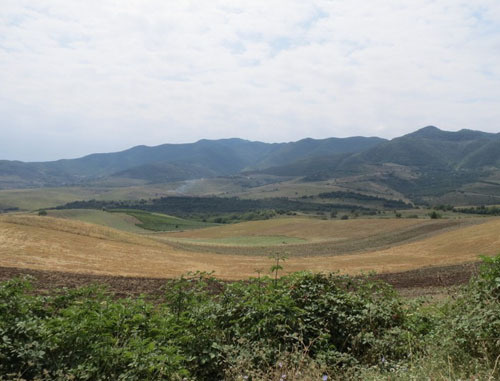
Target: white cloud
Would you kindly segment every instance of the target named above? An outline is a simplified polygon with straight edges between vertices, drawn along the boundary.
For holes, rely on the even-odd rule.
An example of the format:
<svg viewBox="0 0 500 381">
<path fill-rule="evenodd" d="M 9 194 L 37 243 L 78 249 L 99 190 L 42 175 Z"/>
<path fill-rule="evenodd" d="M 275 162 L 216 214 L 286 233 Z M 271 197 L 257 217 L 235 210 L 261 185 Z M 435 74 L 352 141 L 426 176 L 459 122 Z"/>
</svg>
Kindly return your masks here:
<svg viewBox="0 0 500 381">
<path fill-rule="evenodd" d="M 500 88 L 500 5 L 497 0 L 422 0 L 407 2 L 396 0 L 328 0 L 304 2 L 299 0 L 235 1 L 140 1 L 124 0 L 78 1 L 48 0 L 41 5 L 28 0 L 5 0 L 0 3 L 0 129 L 4 138 L 0 143 L 1 158 L 32 160 L 79 156 L 85 153 L 123 149 L 136 144 L 156 144 L 235 136 L 263 141 L 288 141 L 308 137 L 363 135 L 395 136 L 428 124 L 434 124 L 446 129 L 474 128 L 498 132 Z"/>
</svg>

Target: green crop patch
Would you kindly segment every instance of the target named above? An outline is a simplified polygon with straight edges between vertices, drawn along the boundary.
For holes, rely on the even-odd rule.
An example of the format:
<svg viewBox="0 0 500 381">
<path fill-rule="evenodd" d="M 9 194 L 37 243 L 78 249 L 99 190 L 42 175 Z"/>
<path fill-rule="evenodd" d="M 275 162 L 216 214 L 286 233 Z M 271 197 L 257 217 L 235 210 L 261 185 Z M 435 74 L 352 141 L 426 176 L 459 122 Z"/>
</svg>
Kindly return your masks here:
<svg viewBox="0 0 500 381">
<path fill-rule="evenodd" d="M 217 224 L 202 222 L 200 221 L 184 219 L 159 213 L 152 213 L 139 210 L 119 209 L 109 210 L 114 213 L 124 213 L 135 218 L 141 222 L 135 225 L 141 228 L 153 231 L 172 231 L 203 228 L 216 225 Z"/>
<path fill-rule="evenodd" d="M 125 213 L 110 213 L 102 210 L 84 209 L 69 209 L 65 210 L 49 210 L 48 215 L 54 217 L 80 221 L 105 226 L 115 229 L 133 233 L 145 233 L 145 230 L 137 225 L 138 220 Z"/>
</svg>

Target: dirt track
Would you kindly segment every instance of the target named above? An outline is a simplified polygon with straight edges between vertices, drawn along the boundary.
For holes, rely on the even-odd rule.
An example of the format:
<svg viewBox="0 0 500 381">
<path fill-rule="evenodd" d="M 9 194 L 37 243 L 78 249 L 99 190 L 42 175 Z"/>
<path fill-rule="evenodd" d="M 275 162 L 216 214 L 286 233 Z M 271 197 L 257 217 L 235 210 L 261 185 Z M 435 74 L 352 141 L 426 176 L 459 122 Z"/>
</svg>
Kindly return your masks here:
<svg viewBox="0 0 500 381">
<path fill-rule="evenodd" d="M 23 269 L 18 268 L 0 267 L 0 281 L 4 281 L 15 277 L 27 275 L 34 277 L 34 284 L 36 292 L 45 293 L 61 287 L 73 288 L 93 284 L 104 284 L 118 296 L 131 296 L 145 294 L 156 298 L 162 294 L 163 287 L 167 279 L 163 278 L 146 278 L 96 275 Z M 425 268 L 403 272 L 379 274 L 373 278 L 384 280 L 398 289 L 423 289 L 437 287 L 447 287 L 466 283 L 472 275 L 477 274 L 478 262 L 459 265 Z"/>
</svg>

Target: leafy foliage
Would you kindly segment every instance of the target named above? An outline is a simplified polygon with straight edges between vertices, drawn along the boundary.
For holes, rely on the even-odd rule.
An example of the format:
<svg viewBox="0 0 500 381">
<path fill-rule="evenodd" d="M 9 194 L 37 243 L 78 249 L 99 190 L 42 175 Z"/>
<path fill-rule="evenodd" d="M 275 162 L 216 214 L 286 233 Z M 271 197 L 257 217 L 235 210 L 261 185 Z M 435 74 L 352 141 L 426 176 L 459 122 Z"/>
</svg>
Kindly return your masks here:
<svg viewBox="0 0 500 381">
<path fill-rule="evenodd" d="M 382 206 L 386 208 L 395 208 L 406 209 L 411 208 L 414 206 L 401 200 L 393 200 L 379 197 L 375 196 L 367 195 L 355 192 L 333 191 L 331 192 L 325 192 L 318 195 L 319 198 L 328 199 L 349 199 L 361 201 L 382 202 Z"/>
<path fill-rule="evenodd" d="M 164 302 L 154 304 L 143 299 L 117 299 L 98 286 L 64 291 L 48 296 L 33 295 L 29 280 L 16 279 L 0 284 L 0 379 L 154 380 L 159 379 L 279 379 L 283 373 L 296 380 L 327 376 L 331 379 L 387 379 L 388 374 L 399 379 L 417 379 L 435 374 L 437 379 L 498 376 L 498 360 L 500 352 L 500 256 L 485 259 L 479 275 L 453 298 L 440 305 L 404 300 L 387 284 L 364 277 L 355 278 L 333 274 L 296 273 L 279 278 L 261 277 L 239 282 L 224 283 L 205 273 L 193 273 L 167 282 Z"/>
<path fill-rule="evenodd" d="M 170 323 L 172 317 L 168 314 L 163 314 L 141 299 L 133 300 L 127 299 L 116 302 L 104 291 L 95 287 L 66 292 L 55 297 L 35 297 L 26 293 L 29 289 L 29 285 L 26 281 L 15 280 L 4 283 L 0 288 L 0 374 L 7 377 L 30 379 L 79 379 L 84 380 L 123 379 L 159 379 L 190 374 L 183 365 L 184 357 L 178 346 L 169 339 L 175 329 Z"/>
<path fill-rule="evenodd" d="M 496 206 L 487 207 L 483 205 L 477 207 L 463 208 L 454 208 L 453 211 L 462 213 L 475 214 L 484 215 L 499 216 L 500 214 L 500 207 Z"/>
<path fill-rule="evenodd" d="M 475 359 L 480 359 L 493 368 L 498 367 L 498 362 L 500 358 L 500 255 L 492 258 L 484 257 L 479 276 L 471 281 L 463 291 L 452 302 L 448 302 L 445 306 L 445 311 L 449 318 L 444 320 L 436 328 L 448 334 L 442 344 L 447 351 L 455 354 L 454 362 L 459 367 L 467 366 Z"/>
</svg>

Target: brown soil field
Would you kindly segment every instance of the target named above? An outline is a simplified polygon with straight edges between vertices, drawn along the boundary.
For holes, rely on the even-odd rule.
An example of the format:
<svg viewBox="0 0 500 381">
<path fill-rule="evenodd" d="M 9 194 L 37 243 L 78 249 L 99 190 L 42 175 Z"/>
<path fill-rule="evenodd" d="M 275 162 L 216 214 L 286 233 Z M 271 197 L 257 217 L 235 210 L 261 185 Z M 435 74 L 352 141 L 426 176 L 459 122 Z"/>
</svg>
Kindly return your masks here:
<svg viewBox="0 0 500 381">
<path fill-rule="evenodd" d="M 37 270 L 18 268 L 0 267 L 0 282 L 19 277 L 30 276 L 35 292 L 45 294 L 61 288 L 73 288 L 97 284 L 105 286 L 116 295 L 120 297 L 144 295 L 155 298 L 162 296 L 167 279 L 159 278 L 108 276 L 88 274 L 78 274 L 66 272 Z M 405 272 L 381 274 L 373 276 L 373 278 L 382 280 L 392 285 L 404 295 L 416 296 L 433 294 L 437 290 L 442 293 L 444 288 L 466 283 L 472 275 L 477 274 L 477 263 L 468 263 L 468 264 L 439 267 L 424 268 Z"/>
<path fill-rule="evenodd" d="M 214 271 L 214 275 L 222 279 L 244 279 L 255 275 L 255 269 L 268 270 L 272 264 L 272 260 L 264 256 L 243 256 L 235 254 L 219 254 L 205 250 L 200 252 L 182 249 L 156 239 L 156 235 L 144 236 L 86 223 L 46 217 L 16 215 L 0 217 L 0 266 L 2 267 L 96 275 L 159 278 L 175 277 L 190 271 Z M 367 246 L 364 251 L 350 253 L 345 255 L 299 256 L 289 258 L 284 264 L 285 272 L 304 270 L 323 272 L 338 271 L 351 274 L 370 271 L 381 273 L 401 272 L 432 266 L 446 266 L 474 262 L 479 254 L 494 255 L 500 251 L 500 219 L 482 219 L 480 223 L 469 225 L 458 224 L 420 235 L 419 239 L 390 244 L 382 249 Z M 360 237 L 360 230 L 380 229 L 389 235 L 389 226 L 395 229 L 402 225 L 406 230 L 420 221 L 362 219 L 350 221 L 336 221 L 338 230 Z M 308 229 L 306 221 L 303 229 Z M 315 230 L 311 228 L 310 237 Z M 344 226 L 341 222 L 350 222 Z M 454 220 L 443 220 L 442 223 Z"/>
</svg>

